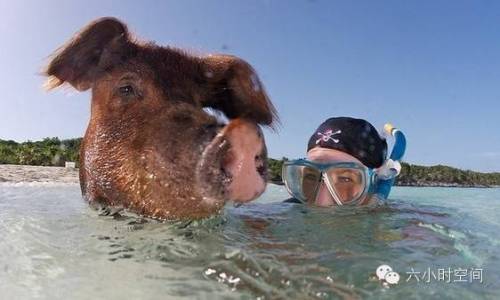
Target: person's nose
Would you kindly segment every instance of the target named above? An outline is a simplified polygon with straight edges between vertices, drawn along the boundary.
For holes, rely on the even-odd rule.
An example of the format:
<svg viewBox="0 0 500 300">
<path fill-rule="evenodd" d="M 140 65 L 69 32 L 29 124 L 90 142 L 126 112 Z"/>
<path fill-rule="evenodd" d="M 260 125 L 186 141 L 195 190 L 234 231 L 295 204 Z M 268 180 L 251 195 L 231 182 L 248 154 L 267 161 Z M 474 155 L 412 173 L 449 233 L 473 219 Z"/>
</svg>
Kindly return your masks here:
<svg viewBox="0 0 500 300">
<path fill-rule="evenodd" d="M 320 185 L 316 198 L 314 201 L 315 206 L 326 207 L 332 206 L 336 203 L 335 202 L 333 198 L 327 188 L 324 182 L 323 181 Z"/>
</svg>

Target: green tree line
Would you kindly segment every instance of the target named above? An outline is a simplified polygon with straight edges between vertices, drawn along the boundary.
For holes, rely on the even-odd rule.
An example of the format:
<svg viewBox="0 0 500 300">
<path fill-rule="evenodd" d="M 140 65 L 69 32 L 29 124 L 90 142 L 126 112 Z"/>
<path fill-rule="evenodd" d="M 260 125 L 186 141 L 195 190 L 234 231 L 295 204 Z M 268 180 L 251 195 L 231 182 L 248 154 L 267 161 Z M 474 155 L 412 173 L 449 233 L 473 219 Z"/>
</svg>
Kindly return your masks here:
<svg viewBox="0 0 500 300">
<path fill-rule="evenodd" d="M 53 137 L 34 142 L 30 141 L 20 143 L 10 140 L 0 140 L 0 164 L 40 165 L 43 166 L 64 166 L 65 161 L 75 161 L 78 166 L 79 156 L 79 150 L 81 142 L 81 138 L 69 139 L 61 140 L 57 137 Z M 500 186 L 500 172 L 492 173 L 484 173 L 467 170 L 463 170 L 443 165 L 429 166 L 423 166 L 405 163 L 402 163 L 402 170 L 396 181 L 396 185 L 413 186 Z M 268 158 L 269 176 L 269 181 L 280 184 L 282 182 L 281 171 L 283 163 L 288 158 L 284 157 L 281 159 Z"/>
<path fill-rule="evenodd" d="M 30 141 L 20 143 L 10 140 L 0 140 L 0 164 L 38 165 L 43 166 L 64 166 L 66 161 L 71 161 L 78 162 L 79 158 L 79 151 L 81 140 L 81 138 L 60 140 L 59 138 L 54 137 L 52 138 L 46 138 L 41 141 L 34 142 Z"/>
<path fill-rule="evenodd" d="M 467 170 L 463 170 L 443 165 L 427 166 L 423 166 L 405 163 L 402 163 L 402 167 L 401 172 L 396 181 L 396 185 L 411 186 L 430 186 L 437 185 L 460 186 L 467 186 L 471 187 L 480 186 L 488 187 L 493 186 L 500 186 L 500 172 L 490 173 L 484 173 Z"/>
</svg>

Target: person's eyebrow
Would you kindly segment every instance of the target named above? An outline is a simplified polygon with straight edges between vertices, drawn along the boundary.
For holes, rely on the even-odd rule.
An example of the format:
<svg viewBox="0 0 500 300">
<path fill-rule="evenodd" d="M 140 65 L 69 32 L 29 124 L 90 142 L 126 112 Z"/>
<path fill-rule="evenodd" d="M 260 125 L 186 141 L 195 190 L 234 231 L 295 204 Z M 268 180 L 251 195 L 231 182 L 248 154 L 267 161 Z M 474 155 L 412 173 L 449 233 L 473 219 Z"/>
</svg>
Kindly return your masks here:
<svg viewBox="0 0 500 300">
<path fill-rule="evenodd" d="M 352 177 L 357 178 L 359 177 L 358 174 L 350 170 L 345 170 L 341 171 L 338 175 L 343 176 L 350 175 Z"/>
</svg>

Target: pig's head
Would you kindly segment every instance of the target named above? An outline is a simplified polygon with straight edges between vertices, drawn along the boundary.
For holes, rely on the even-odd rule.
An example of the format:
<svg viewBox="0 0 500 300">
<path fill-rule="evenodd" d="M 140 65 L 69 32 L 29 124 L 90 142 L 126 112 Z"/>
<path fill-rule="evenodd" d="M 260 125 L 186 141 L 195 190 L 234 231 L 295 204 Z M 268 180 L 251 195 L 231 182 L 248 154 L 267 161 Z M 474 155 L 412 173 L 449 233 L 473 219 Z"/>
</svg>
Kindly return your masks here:
<svg viewBox="0 0 500 300">
<path fill-rule="evenodd" d="M 91 202 L 114 206 L 122 206 L 143 215 L 165 219 L 201 218 L 221 210 L 226 201 L 245 202 L 255 198 L 265 190 L 267 154 L 263 136 L 258 124 L 272 126 L 276 119 L 275 111 L 252 67 L 244 61 L 234 56 L 222 55 L 195 57 L 177 49 L 138 42 L 132 39 L 125 25 L 114 18 L 102 18 L 90 24 L 56 52 L 46 70 L 50 89 L 67 82 L 79 91 L 92 90 L 90 121 L 81 146 L 80 163 L 80 182 L 83 196 Z M 230 120 L 227 125 L 205 111 L 207 107 L 220 111 Z"/>
</svg>

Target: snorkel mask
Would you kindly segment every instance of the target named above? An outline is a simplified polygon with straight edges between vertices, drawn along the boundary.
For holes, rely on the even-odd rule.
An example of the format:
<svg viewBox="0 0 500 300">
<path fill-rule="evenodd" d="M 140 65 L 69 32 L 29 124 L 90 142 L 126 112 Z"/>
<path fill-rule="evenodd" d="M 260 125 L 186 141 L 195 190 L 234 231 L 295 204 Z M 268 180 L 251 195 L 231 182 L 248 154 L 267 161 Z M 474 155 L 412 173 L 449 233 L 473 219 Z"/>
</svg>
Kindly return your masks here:
<svg viewBox="0 0 500 300">
<path fill-rule="evenodd" d="M 303 202 L 314 202 L 320 190 L 321 185 L 324 184 L 329 193 L 332 197 L 337 205 L 355 205 L 365 198 L 373 185 L 374 171 L 360 164 L 351 162 L 347 163 L 340 162 L 340 163 L 319 164 L 305 159 L 289 161 L 284 162 L 282 173 L 283 180 L 288 191 L 295 198 Z"/>
<path fill-rule="evenodd" d="M 295 198 L 303 202 L 314 202 L 323 184 L 337 205 L 358 205 L 362 202 L 369 196 L 376 196 L 382 199 L 386 199 L 389 194 L 396 177 L 399 173 L 401 169 L 400 161 L 404 154 L 406 146 L 406 140 L 404 134 L 390 124 L 386 124 L 384 127 L 385 132 L 395 138 L 394 145 L 390 156 L 380 167 L 375 169 L 353 162 L 318 163 L 304 159 L 293 160 L 284 162 L 282 170 L 282 176 L 285 186 L 290 194 Z"/>
</svg>

